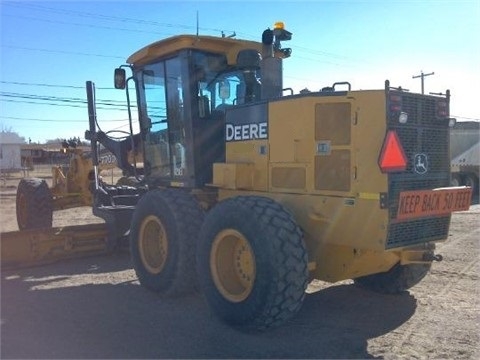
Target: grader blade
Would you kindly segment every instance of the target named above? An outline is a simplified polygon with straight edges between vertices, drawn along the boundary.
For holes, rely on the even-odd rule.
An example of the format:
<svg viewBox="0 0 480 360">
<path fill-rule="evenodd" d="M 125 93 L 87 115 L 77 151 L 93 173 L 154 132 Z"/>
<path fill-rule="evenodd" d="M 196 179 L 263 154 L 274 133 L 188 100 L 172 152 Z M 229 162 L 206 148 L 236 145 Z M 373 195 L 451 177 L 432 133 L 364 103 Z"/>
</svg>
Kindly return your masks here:
<svg viewBox="0 0 480 360">
<path fill-rule="evenodd" d="M 86 225 L 81 225 L 51 228 L 5 232 L 0 234 L 1 254 L 1 265 L 2 269 L 7 269 L 32 266 L 48 263 L 67 258 L 105 253 L 107 252 L 107 228 L 105 224 L 90 224 Z"/>
</svg>

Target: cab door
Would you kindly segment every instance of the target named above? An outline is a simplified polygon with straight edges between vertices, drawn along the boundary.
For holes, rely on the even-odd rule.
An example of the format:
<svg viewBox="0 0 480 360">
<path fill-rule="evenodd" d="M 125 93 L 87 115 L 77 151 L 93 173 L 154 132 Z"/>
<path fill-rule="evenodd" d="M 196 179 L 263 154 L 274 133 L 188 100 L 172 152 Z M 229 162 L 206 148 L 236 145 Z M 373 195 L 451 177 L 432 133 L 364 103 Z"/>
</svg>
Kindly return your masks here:
<svg viewBox="0 0 480 360">
<path fill-rule="evenodd" d="M 145 171 L 149 181 L 158 184 L 167 185 L 181 180 L 189 175 L 189 161 L 187 161 L 187 120 L 189 113 L 186 106 L 184 87 L 188 83 L 181 58 L 176 57 L 167 60 L 145 66 L 139 73 L 141 77 L 142 91 L 139 91 L 142 127 L 144 135 L 144 149 Z"/>
</svg>

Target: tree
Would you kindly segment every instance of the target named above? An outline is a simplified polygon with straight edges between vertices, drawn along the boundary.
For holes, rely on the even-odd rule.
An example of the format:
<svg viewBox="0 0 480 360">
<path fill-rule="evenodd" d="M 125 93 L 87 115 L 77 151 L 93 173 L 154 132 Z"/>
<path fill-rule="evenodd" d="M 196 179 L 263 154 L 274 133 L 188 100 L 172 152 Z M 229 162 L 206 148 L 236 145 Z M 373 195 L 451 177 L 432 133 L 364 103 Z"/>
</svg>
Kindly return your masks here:
<svg viewBox="0 0 480 360">
<path fill-rule="evenodd" d="M 68 145 L 72 147 L 77 146 L 88 146 L 91 144 L 90 143 L 86 141 L 82 141 L 79 136 L 75 137 L 71 137 L 67 139 L 63 138 L 50 139 L 46 141 L 46 144 L 60 144 L 65 143 L 70 144 Z"/>
</svg>

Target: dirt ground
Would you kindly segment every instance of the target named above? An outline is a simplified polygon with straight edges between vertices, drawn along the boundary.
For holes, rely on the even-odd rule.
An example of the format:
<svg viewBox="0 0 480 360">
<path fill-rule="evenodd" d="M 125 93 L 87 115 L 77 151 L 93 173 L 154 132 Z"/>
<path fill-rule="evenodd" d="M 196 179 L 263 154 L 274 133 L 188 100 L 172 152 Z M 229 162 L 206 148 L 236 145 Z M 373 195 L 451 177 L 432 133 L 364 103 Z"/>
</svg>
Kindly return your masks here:
<svg viewBox="0 0 480 360">
<path fill-rule="evenodd" d="M 82 258 L 26 269 L 1 271 L 1 358 L 218 358 L 373 358 L 396 359 L 480 359 L 480 310 L 479 277 L 480 205 L 473 205 L 468 212 L 454 214 L 448 240 L 436 246 L 444 261 L 434 264 L 431 272 L 423 281 L 408 292 L 394 296 L 375 294 L 353 286 L 351 280 L 333 284 L 314 282 L 299 314 L 286 325 L 265 333 L 243 333 L 224 325 L 214 317 L 200 294 L 178 299 L 163 299 L 140 286 L 130 265 L 128 253 Z M 16 230 L 15 193 L 19 178 L 14 175 L 5 181 L 0 181 L 0 228 L 2 232 Z M 90 208 L 77 208 L 54 213 L 54 227 L 102 221 L 92 216 Z M 48 171 L 36 175 L 48 178 Z"/>
</svg>

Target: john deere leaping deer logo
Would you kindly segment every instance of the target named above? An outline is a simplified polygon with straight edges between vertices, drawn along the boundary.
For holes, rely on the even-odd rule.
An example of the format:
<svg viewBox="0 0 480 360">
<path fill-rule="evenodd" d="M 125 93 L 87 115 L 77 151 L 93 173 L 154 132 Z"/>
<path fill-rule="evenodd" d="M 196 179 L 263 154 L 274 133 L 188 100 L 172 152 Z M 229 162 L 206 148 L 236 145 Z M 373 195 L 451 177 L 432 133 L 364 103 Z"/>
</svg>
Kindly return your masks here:
<svg viewBox="0 0 480 360">
<path fill-rule="evenodd" d="M 427 155 L 423 153 L 418 153 L 420 154 L 415 154 L 414 159 L 414 169 L 415 173 L 420 174 L 424 174 L 428 172 L 428 159 Z"/>
</svg>

